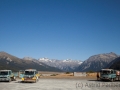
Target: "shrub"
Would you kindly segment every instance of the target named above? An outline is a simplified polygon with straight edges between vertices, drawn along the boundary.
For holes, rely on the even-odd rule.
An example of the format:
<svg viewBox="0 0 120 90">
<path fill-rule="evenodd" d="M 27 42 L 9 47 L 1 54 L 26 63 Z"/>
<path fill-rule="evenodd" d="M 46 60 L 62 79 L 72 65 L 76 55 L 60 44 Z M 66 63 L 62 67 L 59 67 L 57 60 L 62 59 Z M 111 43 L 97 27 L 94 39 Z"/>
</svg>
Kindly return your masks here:
<svg viewBox="0 0 120 90">
<path fill-rule="evenodd" d="M 58 74 L 51 74 L 53 75 L 49 75 L 52 76 L 56 76 Z"/>
<path fill-rule="evenodd" d="M 66 72 L 66 74 L 70 74 L 70 72 Z"/>
</svg>

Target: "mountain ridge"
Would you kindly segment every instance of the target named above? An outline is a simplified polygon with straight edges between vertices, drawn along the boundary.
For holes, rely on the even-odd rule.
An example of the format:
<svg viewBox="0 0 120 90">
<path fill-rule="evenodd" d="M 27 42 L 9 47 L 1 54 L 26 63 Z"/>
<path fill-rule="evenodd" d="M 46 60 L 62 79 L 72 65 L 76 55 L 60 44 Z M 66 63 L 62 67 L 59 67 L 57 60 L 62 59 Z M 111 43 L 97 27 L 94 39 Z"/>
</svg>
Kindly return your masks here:
<svg viewBox="0 0 120 90">
<path fill-rule="evenodd" d="M 116 64 L 117 65 L 117 69 L 119 67 L 116 62 L 120 60 L 119 59 L 120 55 L 118 55 L 112 52 L 108 53 L 99 54 L 91 56 L 86 60 L 85 61 L 77 60 L 68 59 L 60 60 L 56 59 L 42 58 L 37 59 L 30 57 L 26 57 L 22 58 L 22 59 L 7 53 L 2 51 L 1 53 L 0 51 L 0 69 L 8 69 L 8 68 L 10 69 L 17 70 L 29 68 L 37 68 L 38 70 L 47 71 L 67 71 L 71 72 L 78 71 L 84 72 L 83 71 L 87 72 L 85 71 L 97 71 L 103 68 L 109 67 L 107 66 L 114 68 Z M 112 65 L 115 63 L 116 63 L 113 67 Z M 115 59 L 118 58 L 117 60 Z"/>
<path fill-rule="evenodd" d="M 76 70 L 77 71 L 83 71 L 81 72 L 86 71 L 98 71 L 103 68 L 104 68 L 113 60 L 119 56 L 119 55 L 116 54 L 112 52 L 108 53 L 106 53 L 94 55 L 90 57 L 81 64 Z"/>
<path fill-rule="evenodd" d="M 36 60 L 24 60 L 12 55 L 5 52 L 0 52 L 0 69 L 10 69 L 14 71 L 17 71 L 26 69 L 30 68 L 34 68 L 40 71 L 60 71 L 62 70 L 52 67 L 51 67 L 43 63 L 41 63 Z"/>
</svg>

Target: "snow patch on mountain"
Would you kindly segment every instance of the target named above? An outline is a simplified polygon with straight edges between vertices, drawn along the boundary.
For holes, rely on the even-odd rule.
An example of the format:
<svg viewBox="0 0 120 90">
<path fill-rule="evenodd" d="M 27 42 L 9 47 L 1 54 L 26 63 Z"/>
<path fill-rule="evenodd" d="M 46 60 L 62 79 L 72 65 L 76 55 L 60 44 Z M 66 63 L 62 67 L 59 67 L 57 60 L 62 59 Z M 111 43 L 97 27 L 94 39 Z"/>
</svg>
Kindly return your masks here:
<svg viewBox="0 0 120 90">
<path fill-rule="evenodd" d="M 53 59 L 45 58 L 41 58 L 39 59 L 38 60 L 38 61 L 46 64 L 47 65 L 58 68 L 64 71 L 74 71 L 78 66 L 82 64 L 82 61 L 80 60 L 75 60 L 69 59 L 61 60 Z"/>
</svg>

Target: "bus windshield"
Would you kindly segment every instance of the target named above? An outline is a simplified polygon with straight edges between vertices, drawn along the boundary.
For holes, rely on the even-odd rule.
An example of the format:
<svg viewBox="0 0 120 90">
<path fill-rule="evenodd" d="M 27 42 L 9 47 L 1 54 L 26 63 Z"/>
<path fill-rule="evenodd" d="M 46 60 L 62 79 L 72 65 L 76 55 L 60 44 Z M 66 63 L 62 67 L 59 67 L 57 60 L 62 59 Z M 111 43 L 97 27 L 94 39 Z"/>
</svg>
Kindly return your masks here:
<svg viewBox="0 0 120 90">
<path fill-rule="evenodd" d="M 101 70 L 101 74 L 111 74 L 111 71 L 104 71 L 106 70 L 102 71 Z"/>
<path fill-rule="evenodd" d="M 0 75 L 8 75 L 8 72 L 4 71 L 5 72 L 0 72 Z"/>
<path fill-rule="evenodd" d="M 25 75 L 34 75 L 34 71 L 25 71 Z"/>
</svg>

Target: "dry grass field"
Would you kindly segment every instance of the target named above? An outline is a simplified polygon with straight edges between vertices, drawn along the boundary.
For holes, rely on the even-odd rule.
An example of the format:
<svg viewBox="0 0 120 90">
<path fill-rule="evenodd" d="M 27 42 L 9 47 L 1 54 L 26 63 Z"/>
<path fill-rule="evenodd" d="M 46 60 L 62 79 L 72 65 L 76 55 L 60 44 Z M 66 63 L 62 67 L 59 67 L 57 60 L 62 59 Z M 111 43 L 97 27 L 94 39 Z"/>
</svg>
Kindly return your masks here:
<svg viewBox="0 0 120 90">
<path fill-rule="evenodd" d="M 48 78 L 46 79 L 50 78 L 49 79 L 55 78 L 53 79 L 94 79 L 95 81 L 96 77 L 96 73 L 88 73 L 87 76 L 74 76 L 74 74 L 73 73 L 63 72 L 38 72 L 41 74 L 40 78 Z"/>
</svg>

